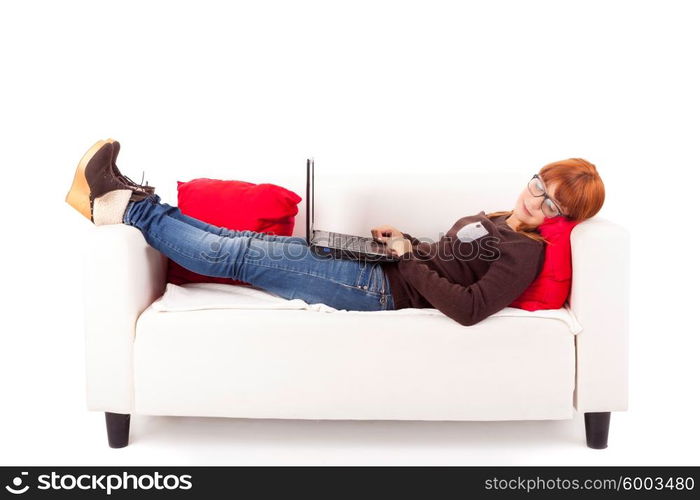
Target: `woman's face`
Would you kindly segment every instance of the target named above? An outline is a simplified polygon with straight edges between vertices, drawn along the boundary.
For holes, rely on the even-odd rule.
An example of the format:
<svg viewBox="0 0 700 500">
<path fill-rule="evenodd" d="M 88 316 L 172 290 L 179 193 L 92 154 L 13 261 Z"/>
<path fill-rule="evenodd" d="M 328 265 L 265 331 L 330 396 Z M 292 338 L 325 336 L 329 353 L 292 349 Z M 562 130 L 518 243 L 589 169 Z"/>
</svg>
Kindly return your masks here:
<svg viewBox="0 0 700 500">
<path fill-rule="evenodd" d="M 526 185 L 520 194 L 514 208 L 513 215 L 524 224 L 538 226 L 543 223 L 546 217 L 541 208 L 544 197 L 532 195 Z M 556 197 L 557 182 L 553 182 L 545 185 L 543 180 L 541 181 L 545 188 L 546 192 L 554 201 L 559 207 L 564 214 L 566 214 L 566 208 L 561 205 Z"/>
</svg>

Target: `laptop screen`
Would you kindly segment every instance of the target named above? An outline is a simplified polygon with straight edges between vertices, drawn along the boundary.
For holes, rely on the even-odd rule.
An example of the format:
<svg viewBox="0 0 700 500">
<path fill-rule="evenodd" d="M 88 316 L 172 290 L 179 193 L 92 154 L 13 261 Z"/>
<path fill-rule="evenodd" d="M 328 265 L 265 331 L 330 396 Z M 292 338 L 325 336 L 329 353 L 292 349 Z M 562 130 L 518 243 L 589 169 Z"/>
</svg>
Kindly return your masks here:
<svg viewBox="0 0 700 500">
<path fill-rule="evenodd" d="M 315 172 L 314 159 L 312 156 L 311 161 L 311 235 L 313 236 L 314 227 L 315 203 L 315 187 L 314 178 Z"/>
<path fill-rule="evenodd" d="M 314 162 L 313 158 L 307 159 L 307 171 L 306 194 L 306 233 L 307 243 L 310 244 L 313 236 L 314 216 Z"/>
</svg>

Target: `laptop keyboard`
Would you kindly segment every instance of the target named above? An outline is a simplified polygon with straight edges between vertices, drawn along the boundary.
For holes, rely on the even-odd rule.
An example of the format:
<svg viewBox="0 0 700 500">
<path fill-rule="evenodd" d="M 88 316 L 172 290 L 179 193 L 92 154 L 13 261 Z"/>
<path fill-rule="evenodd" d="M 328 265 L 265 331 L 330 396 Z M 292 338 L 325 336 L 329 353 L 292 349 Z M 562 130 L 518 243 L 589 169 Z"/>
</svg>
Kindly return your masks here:
<svg viewBox="0 0 700 500">
<path fill-rule="evenodd" d="M 371 238 L 358 237 L 341 233 L 337 233 L 329 232 L 329 241 L 335 246 L 351 251 L 376 251 L 384 245 L 382 245 Z"/>
</svg>

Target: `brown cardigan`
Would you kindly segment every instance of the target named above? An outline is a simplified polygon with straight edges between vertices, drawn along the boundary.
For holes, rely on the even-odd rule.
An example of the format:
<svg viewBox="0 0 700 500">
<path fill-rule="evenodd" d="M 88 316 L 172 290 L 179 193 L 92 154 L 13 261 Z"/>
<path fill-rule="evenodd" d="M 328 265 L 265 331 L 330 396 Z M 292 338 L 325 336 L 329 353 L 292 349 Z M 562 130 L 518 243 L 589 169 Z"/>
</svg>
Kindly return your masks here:
<svg viewBox="0 0 700 500">
<path fill-rule="evenodd" d="M 411 308 L 436 308 L 462 325 L 471 326 L 507 306 L 522 294 L 537 276 L 542 268 L 544 256 L 544 243 L 532 239 L 513 230 L 506 222 L 506 214 L 490 220 L 483 210 L 476 215 L 460 218 L 438 242 L 422 242 L 407 233 L 403 233 L 413 244 L 413 252 L 404 254 L 398 262 L 383 262 L 382 267 L 386 274 L 396 309 Z"/>
</svg>

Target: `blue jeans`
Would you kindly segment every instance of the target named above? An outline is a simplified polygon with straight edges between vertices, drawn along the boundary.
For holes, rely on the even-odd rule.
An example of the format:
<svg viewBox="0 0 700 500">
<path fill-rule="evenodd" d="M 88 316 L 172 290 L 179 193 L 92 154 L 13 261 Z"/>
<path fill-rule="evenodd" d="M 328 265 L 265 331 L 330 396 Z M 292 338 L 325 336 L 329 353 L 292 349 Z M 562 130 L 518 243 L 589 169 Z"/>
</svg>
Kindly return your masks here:
<svg viewBox="0 0 700 500">
<path fill-rule="evenodd" d="M 300 299 L 310 304 L 323 303 L 337 309 L 364 311 L 393 310 L 394 306 L 388 280 L 379 262 L 358 261 L 318 256 L 310 250 L 304 237 L 270 235 L 253 231 L 236 231 L 209 224 L 183 214 L 178 208 L 160 202 L 160 196 L 153 194 L 143 200 L 129 202 L 123 218 L 124 223 L 139 228 L 150 245 L 186 269 L 202 275 L 229 278 L 245 282 L 287 299 Z"/>
</svg>

